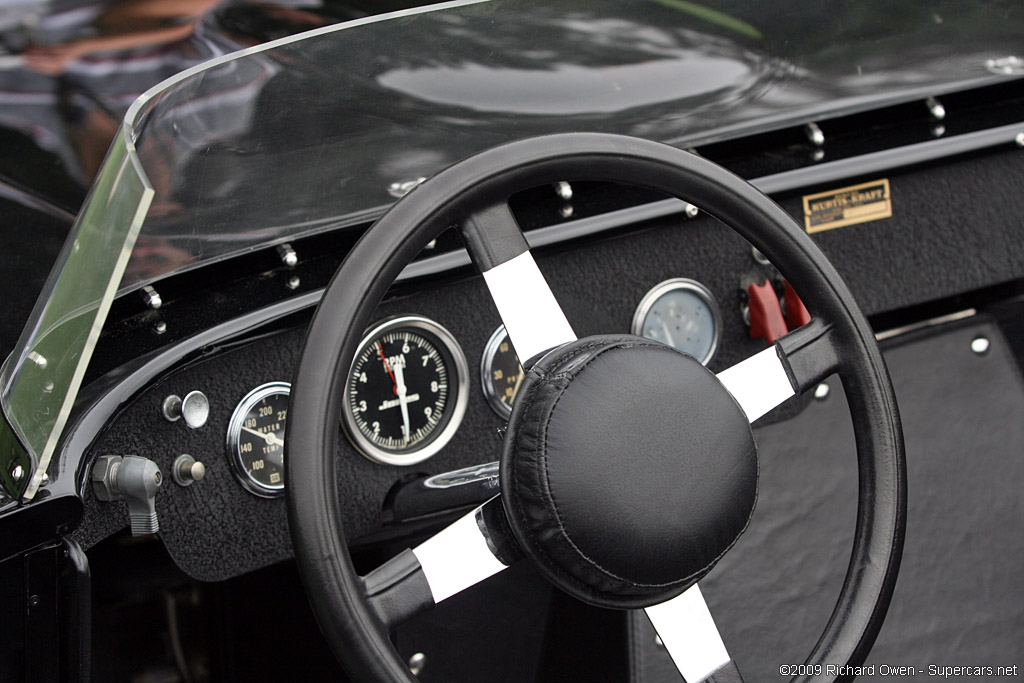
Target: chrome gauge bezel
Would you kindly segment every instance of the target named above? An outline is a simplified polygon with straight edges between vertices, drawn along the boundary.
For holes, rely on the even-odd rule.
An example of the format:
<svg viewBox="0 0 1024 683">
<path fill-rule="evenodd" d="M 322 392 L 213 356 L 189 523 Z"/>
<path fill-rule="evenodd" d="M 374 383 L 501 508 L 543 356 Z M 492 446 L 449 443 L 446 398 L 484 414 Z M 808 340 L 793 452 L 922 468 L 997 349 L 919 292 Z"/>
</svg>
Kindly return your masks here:
<svg viewBox="0 0 1024 683">
<path fill-rule="evenodd" d="M 276 381 L 260 385 L 244 396 L 235 408 L 229 420 L 226 439 L 228 458 L 232 472 L 241 485 L 252 494 L 266 498 L 273 498 L 281 496 L 285 493 L 285 483 L 283 477 L 280 486 L 271 486 L 258 481 L 251 476 L 242 462 L 242 455 L 239 449 L 241 433 L 244 421 L 250 410 L 267 396 L 283 394 L 290 397 L 290 382 Z"/>
<path fill-rule="evenodd" d="M 705 367 L 714 356 L 718 349 L 721 337 L 721 329 L 722 325 L 720 309 L 717 301 L 711 291 L 703 284 L 695 280 L 687 278 L 672 278 L 659 283 L 649 290 L 642 298 L 635 311 L 631 326 L 631 333 L 638 336 L 642 336 L 643 323 L 651 309 L 658 300 L 667 293 L 678 290 L 688 291 L 699 297 L 708 307 L 712 314 L 713 322 L 712 340 L 709 350 L 704 358 L 697 358 Z"/>
<path fill-rule="evenodd" d="M 504 325 L 499 325 L 492 334 L 485 345 L 480 362 L 480 380 L 483 393 L 488 404 L 500 417 L 507 420 L 511 415 L 512 408 L 504 403 L 495 390 L 494 383 L 491 378 L 491 366 L 501 343 L 508 336 Z"/>
<path fill-rule="evenodd" d="M 346 396 L 342 403 L 343 425 L 346 436 L 362 455 L 375 462 L 388 465 L 405 466 L 418 464 L 437 454 L 452 438 L 460 426 L 466 411 L 469 389 L 469 375 L 468 364 L 464 351 L 456 339 L 445 327 L 426 317 L 415 315 L 404 315 L 383 320 L 377 323 L 366 332 L 360 341 L 349 368 L 345 383 Z M 439 433 L 423 446 L 401 453 L 396 453 L 382 449 L 372 442 L 359 430 L 347 399 L 347 394 L 356 360 L 369 343 L 382 336 L 401 328 L 411 328 L 428 333 L 444 346 L 454 365 L 454 372 L 457 389 L 452 394 L 451 416 Z"/>
</svg>

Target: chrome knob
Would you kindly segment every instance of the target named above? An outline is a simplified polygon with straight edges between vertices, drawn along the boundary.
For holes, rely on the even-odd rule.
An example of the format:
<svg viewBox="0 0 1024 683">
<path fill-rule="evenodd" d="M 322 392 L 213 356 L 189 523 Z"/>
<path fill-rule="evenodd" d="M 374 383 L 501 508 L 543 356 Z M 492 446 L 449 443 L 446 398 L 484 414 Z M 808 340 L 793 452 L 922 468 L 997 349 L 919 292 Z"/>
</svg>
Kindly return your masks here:
<svg viewBox="0 0 1024 683">
<path fill-rule="evenodd" d="M 188 428 L 195 429 L 204 426 L 209 416 L 210 404 L 208 398 L 200 391 L 191 391 L 183 399 L 174 394 L 168 396 L 163 402 L 162 411 L 165 418 L 172 423 L 182 418 Z"/>
<path fill-rule="evenodd" d="M 182 454 L 175 459 L 172 470 L 172 475 L 176 483 L 182 486 L 188 486 L 205 478 L 206 474 L 206 469 L 203 463 L 194 459 L 192 455 Z"/>
</svg>

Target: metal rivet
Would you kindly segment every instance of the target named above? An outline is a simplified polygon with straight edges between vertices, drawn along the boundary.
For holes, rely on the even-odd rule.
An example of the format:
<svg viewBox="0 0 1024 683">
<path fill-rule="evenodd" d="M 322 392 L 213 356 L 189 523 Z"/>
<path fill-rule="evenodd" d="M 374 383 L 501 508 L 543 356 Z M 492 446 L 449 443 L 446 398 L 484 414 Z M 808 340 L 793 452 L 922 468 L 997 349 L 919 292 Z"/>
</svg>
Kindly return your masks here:
<svg viewBox="0 0 1024 683">
<path fill-rule="evenodd" d="M 1022 133 L 1018 133 L 1015 137 L 1015 141 L 1018 146 L 1023 147 L 1024 147 L 1024 132 L 1020 132 Z"/>
<path fill-rule="evenodd" d="M 930 131 L 933 137 L 941 137 L 945 134 L 946 130 L 945 126 L 941 124 L 936 124 L 931 127 Z"/>
<path fill-rule="evenodd" d="M 148 307 L 155 310 L 160 308 L 162 305 L 162 298 L 153 286 L 146 286 L 142 288 L 141 293 L 143 300 Z"/>
<path fill-rule="evenodd" d="M 41 600 L 38 595 L 33 595 L 29 597 L 28 602 L 29 607 L 36 607 L 40 604 Z"/>
<path fill-rule="evenodd" d="M 567 201 L 571 200 L 573 197 L 573 190 L 571 184 L 565 181 L 561 181 L 554 184 L 554 189 L 556 193 L 562 200 Z"/>
<path fill-rule="evenodd" d="M 823 382 L 818 384 L 815 388 L 814 393 L 814 398 L 820 401 L 825 400 L 828 396 L 830 392 L 830 388 L 828 384 Z"/>
<path fill-rule="evenodd" d="M 931 116 L 937 120 L 940 120 L 944 119 L 946 115 L 946 111 L 943 105 L 934 97 L 928 97 L 925 102 Z"/>
<path fill-rule="evenodd" d="M 31 351 L 28 355 L 28 358 L 34 362 L 39 369 L 46 369 L 48 363 L 47 359 L 35 351 Z"/>
<path fill-rule="evenodd" d="M 976 336 L 971 342 L 970 348 L 976 355 L 983 355 L 988 353 L 991 345 L 989 339 L 984 336 Z"/>
<path fill-rule="evenodd" d="M 298 262 L 298 257 L 296 252 L 290 244 L 286 243 L 277 246 L 276 250 L 283 265 L 290 268 L 296 266 Z"/>
<path fill-rule="evenodd" d="M 291 290 L 295 290 L 300 286 L 301 282 L 300 278 L 297 276 L 291 276 L 286 282 L 286 287 Z"/>
<path fill-rule="evenodd" d="M 560 207 L 559 213 L 562 218 L 569 218 L 574 214 L 574 209 L 571 204 L 567 204 Z"/>
<path fill-rule="evenodd" d="M 24 468 L 20 465 L 16 464 L 10 471 L 11 476 L 14 481 L 19 481 L 23 478 L 24 474 Z"/>
<path fill-rule="evenodd" d="M 816 148 L 813 152 L 811 156 L 812 157 L 812 161 L 817 162 L 823 160 L 825 156 L 825 150 L 820 148 Z"/>
<path fill-rule="evenodd" d="M 696 217 L 699 213 L 699 208 L 692 204 L 687 203 L 685 209 L 685 213 L 687 217 L 692 218 Z"/>
<path fill-rule="evenodd" d="M 816 146 L 822 146 L 825 142 L 825 137 L 823 132 L 816 123 L 811 122 L 805 125 L 805 133 L 809 141 Z"/>
<path fill-rule="evenodd" d="M 156 334 L 161 335 L 165 333 L 167 329 L 166 322 L 162 321 L 158 321 L 154 326 L 154 330 Z"/>
<path fill-rule="evenodd" d="M 418 676 L 424 669 L 426 662 L 426 657 L 424 653 L 416 653 L 410 657 L 408 664 L 410 671 L 413 675 Z"/>
</svg>

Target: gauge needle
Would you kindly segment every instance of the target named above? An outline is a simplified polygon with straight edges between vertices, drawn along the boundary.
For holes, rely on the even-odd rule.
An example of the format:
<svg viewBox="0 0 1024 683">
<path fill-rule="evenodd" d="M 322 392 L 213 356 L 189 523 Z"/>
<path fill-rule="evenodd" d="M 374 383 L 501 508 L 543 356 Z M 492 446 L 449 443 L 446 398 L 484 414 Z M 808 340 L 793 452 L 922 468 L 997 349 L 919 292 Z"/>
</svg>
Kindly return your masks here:
<svg viewBox="0 0 1024 683">
<path fill-rule="evenodd" d="M 272 446 L 275 445 L 284 446 L 284 441 L 278 437 L 273 433 L 265 433 L 246 427 L 242 427 L 242 430 L 264 439 L 267 444 Z"/>
<path fill-rule="evenodd" d="M 404 428 L 405 443 L 408 443 L 410 436 L 410 429 L 407 396 L 407 388 L 404 379 L 404 372 L 403 363 L 397 363 L 394 368 L 396 381 L 396 391 L 398 395 Z"/>
<path fill-rule="evenodd" d="M 516 397 L 518 393 L 520 387 L 524 378 L 525 371 L 521 364 L 520 364 L 512 396 L 510 397 L 509 404 L 514 403 Z"/>
<path fill-rule="evenodd" d="M 391 378 L 394 386 L 393 390 L 396 396 L 398 395 L 398 382 L 395 375 L 384 354 L 381 343 L 377 343 L 378 352 L 383 364 L 384 368 Z"/>
<path fill-rule="evenodd" d="M 667 325 L 663 319 L 659 319 L 659 322 L 665 334 L 666 339 L 666 343 L 671 346 L 675 347 L 675 343 L 671 333 Z"/>
</svg>

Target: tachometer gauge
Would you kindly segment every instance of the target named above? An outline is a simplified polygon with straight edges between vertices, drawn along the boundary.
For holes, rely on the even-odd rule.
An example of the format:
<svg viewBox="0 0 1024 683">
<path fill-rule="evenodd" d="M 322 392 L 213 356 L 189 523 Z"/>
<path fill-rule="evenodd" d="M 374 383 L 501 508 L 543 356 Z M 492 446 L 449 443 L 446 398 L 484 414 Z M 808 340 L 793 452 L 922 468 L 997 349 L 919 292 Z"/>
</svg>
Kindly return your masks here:
<svg viewBox="0 0 1024 683">
<path fill-rule="evenodd" d="M 674 278 L 658 284 L 643 297 L 635 312 L 631 330 L 633 334 L 664 343 L 692 356 L 706 365 L 710 361 L 718 347 L 721 323 L 718 304 L 709 290 L 699 282 L 684 278 Z"/>
<path fill-rule="evenodd" d="M 290 384 L 283 382 L 273 382 L 259 386 L 244 397 L 235 409 L 230 419 L 227 434 L 228 456 L 234 473 L 243 486 L 252 493 L 266 498 L 284 494 L 284 440 L 290 389 Z"/>
<path fill-rule="evenodd" d="M 511 414 L 512 406 L 525 372 L 503 326 L 499 326 L 491 336 L 484 349 L 480 367 L 482 388 L 489 405 L 501 416 L 507 419 Z"/>
<path fill-rule="evenodd" d="M 421 462 L 437 453 L 455 433 L 465 412 L 468 389 L 468 367 L 464 353 L 454 337 L 438 323 L 419 316 L 404 316 L 384 321 L 373 327 L 360 343 L 349 374 L 343 410 L 344 425 L 351 441 L 364 455 L 377 462 L 396 465 L 409 465 Z"/>
</svg>

